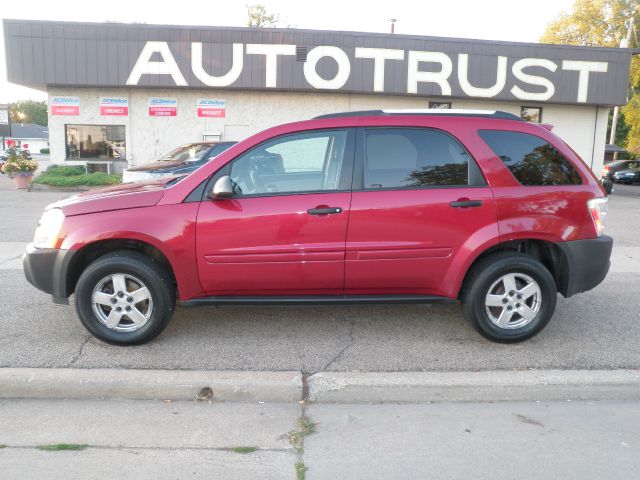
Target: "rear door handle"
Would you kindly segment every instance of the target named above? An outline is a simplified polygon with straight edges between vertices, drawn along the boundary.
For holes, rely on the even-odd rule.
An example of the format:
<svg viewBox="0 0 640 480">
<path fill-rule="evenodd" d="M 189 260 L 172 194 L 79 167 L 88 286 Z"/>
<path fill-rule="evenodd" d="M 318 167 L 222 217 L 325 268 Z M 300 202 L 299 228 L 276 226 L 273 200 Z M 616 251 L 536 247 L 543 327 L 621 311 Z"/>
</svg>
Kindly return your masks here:
<svg viewBox="0 0 640 480">
<path fill-rule="evenodd" d="M 463 199 L 456 201 L 452 201 L 449 206 L 456 208 L 460 208 L 477 207 L 482 206 L 482 201 L 480 200 L 461 200 Z"/>
<path fill-rule="evenodd" d="M 309 209 L 308 208 L 307 213 L 311 215 L 320 215 L 335 214 L 342 213 L 343 209 L 339 207 L 317 207 L 315 208 Z"/>
</svg>

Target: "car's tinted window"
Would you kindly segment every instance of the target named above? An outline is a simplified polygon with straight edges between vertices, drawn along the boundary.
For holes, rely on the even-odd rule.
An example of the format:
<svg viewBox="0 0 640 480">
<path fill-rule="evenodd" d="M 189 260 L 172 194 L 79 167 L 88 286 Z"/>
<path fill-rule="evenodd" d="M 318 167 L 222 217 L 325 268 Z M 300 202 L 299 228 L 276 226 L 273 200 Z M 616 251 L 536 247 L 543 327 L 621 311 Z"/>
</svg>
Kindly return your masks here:
<svg viewBox="0 0 640 480">
<path fill-rule="evenodd" d="M 237 195 L 256 195 L 274 193 L 290 193 L 332 190 L 338 189 L 339 178 L 343 163 L 347 134 L 345 130 L 330 130 L 289 135 L 265 143 L 238 158 L 232 163 L 230 175 Z"/>
<path fill-rule="evenodd" d="M 582 184 L 582 179 L 574 167 L 554 146 L 537 136 L 518 132 L 491 130 L 483 130 L 478 132 L 482 138 L 503 162 L 522 185 L 532 186 L 541 185 L 553 185 Z"/>
<path fill-rule="evenodd" d="M 364 168 L 364 185 L 365 189 L 407 187 L 468 185 L 468 176 L 469 156 L 463 147 L 449 135 L 436 130 L 422 129 L 388 128 L 390 129 L 365 129 L 364 152 L 365 157 Z"/>
</svg>

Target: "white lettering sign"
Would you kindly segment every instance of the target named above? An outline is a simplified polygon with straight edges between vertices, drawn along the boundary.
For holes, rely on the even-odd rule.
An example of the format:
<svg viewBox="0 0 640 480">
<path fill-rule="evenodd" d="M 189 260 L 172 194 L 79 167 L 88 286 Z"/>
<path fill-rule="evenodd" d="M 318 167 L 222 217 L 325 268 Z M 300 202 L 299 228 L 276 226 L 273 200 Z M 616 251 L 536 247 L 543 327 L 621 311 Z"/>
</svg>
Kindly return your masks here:
<svg viewBox="0 0 640 480">
<path fill-rule="evenodd" d="M 418 82 L 435 83 L 440 87 L 442 96 L 451 96 L 451 87 L 448 80 L 452 72 L 453 67 L 451 59 L 445 53 L 439 52 L 409 51 L 408 63 L 407 86 L 407 93 L 418 93 Z M 422 62 L 439 63 L 441 67 L 440 71 L 420 71 L 419 66 Z"/>
<path fill-rule="evenodd" d="M 571 70 L 579 72 L 578 86 L 577 101 L 584 104 L 587 100 L 589 79 L 590 72 L 607 72 L 608 66 L 607 62 L 575 61 L 570 61 L 566 60 L 562 62 L 562 70 Z"/>
<path fill-rule="evenodd" d="M 340 90 L 348 84 L 349 90 L 399 94 L 420 94 L 432 91 L 420 88 L 422 84 L 435 84 L 440 89 L 432 95 L 526 100 L 544 102 L 556 98 L 557 90 L 554 80 L 560 75 L 575 79 L 575 103 L 588 103 L 590 75 L 608 72 L 608 62 L 565 60 L 554 61 L 542 58 L 523 58 L 511 59 L 500 55 L 495 57 L 495 78 L 486 69 L 486 55 L 474 60 L 474 56 L 466 53 L 454 54 L 432 51 L 355 47 L 350 53 L 336 46 L 322 45 L 309 49 L 305 59 L 288 60 L 286 72 L 290 71 L 292 61 L 295 68 L 301 68 L 306 83 L 313 89 Z M 237 82 L 244 78 L 242 86 L 246 85 L 247 64 L 252 71 L 248 88 L 279 88 L 278 67 L 283 58 L 296 56 L 296 44 L 252 44 L 235 43 L 231 45 L 232 57 L 230 66 L 224 66 L 222 75 L 213 75 L 204 68 L 213 62 L 203 58 L 203 44 L 197 41 L 190 44 L 192 74 L 204 85 L 210 87 L 238 87 Z M 167 42 L 150 41 L 145 44 L 126 82 L 127 85 L 138 85 L 143 75 L 169 75 L 177 86 L 188 86 Z M 264 55 L 264 79 L 257 84 L 253 72 L 262 66 L 260 62 L 247 62 L 246 55 Z M 327 57 L 335 63 L 335 73 L 328 74 L 317 66 Z M 350 81 L 352 61 L 363 61 L 358 64 L 358 76 Z M 368 85 L 362 78 L 362 72 L 371 76 Z M 567 95 L 565 81 L 561 100 L 566 101 Z M 388 83 L 384 81 L 390 67 L 393 71 Z M 309 88 L 296 79 L 298 89 Z M 406 84 L 398 85 L 398 78 L 406 78 Z M 457 75 L 453 75 L 455 60 L 457 67 Z M 400 75 L 398 69 L 403 69 L 406 77 Z M 159 56 L 160 60 L 152 61 L 153 56 Z M 510 71 L 507 66 L 513 61 Z M 569 72 L 578 72 L 577 77 Z M 548 77 L 541 70 L 549 72 Z"/>
<path fill-rule="evenodd" d="M 162 75 L 170 74 L 177 86 L 187 86 L 187 83 L 182 74 L 166 42 L 162 42 L 148 41 L 145 45 L 126 82 L 127 85 L 137 85 L 140 79 L 143 74 Z M 158 52 L 162 58 L 162 61 L 151 61 L 152 56 Z"/>
<path fill-rule="evenodd" d="M 523 70 L 529 67 L 542 67 L 554 73 L 557 69 L 557 65 L 550 60 L 534 58 L 524 58 L 515 62 L 512 67 L 512 73 L 521 82 L 544 87 L 546 91 L 537 93 L 525 91 L 518 86 L 512 87 L 511 92 L 516 98 L 524 100 L 541 101 L 549 100 L 555 93 L 555 86 L 551 81 L 544 77 L 525 73 Z"/>
<path fill-rule="evenodd" d="M 303 69 L 305 78 L 312 87 L 319 89 L 341 89 L 346 83 L 350 74 L 350 62 L 348 57 L 342 49 L 334 46 L 318 46 L 309 51 Z M 338 67 L 336 75 L 331 79 L 323 79 L 317 72 L 316 67 L 319 60 L 324 57 L 330 57 L 334 59 Z"/>
<path fill-rule="evenodd" d="M 225 74 L 221 76 L 212 76 L 205 71 L 203 65 L 203 60 L 202 43 L 195 41 L 192 45 L 192 55 L 191 60 L 193 74 L 204 84 L 211 87 L 223 87 L 232 85 L 241 75 L 243 68 L 243 58 L 244 60 L 243 44 L 239 43 L 234 43 L 232 47 L 232 65 L 229 71 Z"/>
</svg>

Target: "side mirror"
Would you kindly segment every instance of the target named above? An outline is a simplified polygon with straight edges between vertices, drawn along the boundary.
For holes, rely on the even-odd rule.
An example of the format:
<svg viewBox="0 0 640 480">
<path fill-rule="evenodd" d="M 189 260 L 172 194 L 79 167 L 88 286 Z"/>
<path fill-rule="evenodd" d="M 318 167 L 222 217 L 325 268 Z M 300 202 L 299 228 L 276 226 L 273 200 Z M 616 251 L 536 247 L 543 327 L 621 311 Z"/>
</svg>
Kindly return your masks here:
<svg viewBox="0 0 640 480">
<path fill-rule="evenodd" d="M 215 183 L 209 198 L 214 199 L 223 199 L 232 197 L 234 195 L 232 182 L 230 176 L 226 175 L 219 178 Z"/>
</svg>

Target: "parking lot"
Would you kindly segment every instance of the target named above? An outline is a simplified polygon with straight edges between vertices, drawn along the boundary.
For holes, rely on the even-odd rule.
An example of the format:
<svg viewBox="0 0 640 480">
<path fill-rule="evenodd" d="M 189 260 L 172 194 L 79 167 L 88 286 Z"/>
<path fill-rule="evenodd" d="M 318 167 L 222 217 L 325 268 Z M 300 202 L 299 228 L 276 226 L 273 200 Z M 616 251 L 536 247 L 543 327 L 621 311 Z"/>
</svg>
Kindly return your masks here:
<svg viewBox="0 0 640 480">
<path fill-rule="evenodd" d="M 0 367 L 102 367 L 223 370 L 301 370 L 307 374 L 322 371 L 462 371 L 540 368 L 589 369 L 640 368 L 640 316 L 638 290 L 640 283 L 640 210 L 640 186 L 616 186 L 610 201 L 606 232 L 615 238 L 613 267 L 605 282 L 593 291 L 567 299 L 560 297 L 556 313 L 549 326 L 538 336 L 522 344 L 498 345 L 483 339 L 463 321 L 459 305 L 418 305 L 314 307 L 216 307 L 179 308 L 168 329 L 152 343 L 137 347 L 112 347 L 93 339 L 82 327 L 72 307 L 53 305 L 49 297 L 29 285 L 24 278 L 18 256 L 32 236 L 38 218 L 45 205 L 69 193 L 16 191 L 4 175 L 0 180 L 0 199 L 3 209 L 2 228 L 0 232 L 0 277 L 3 305 L 0 315 Z"/>
</svg>

